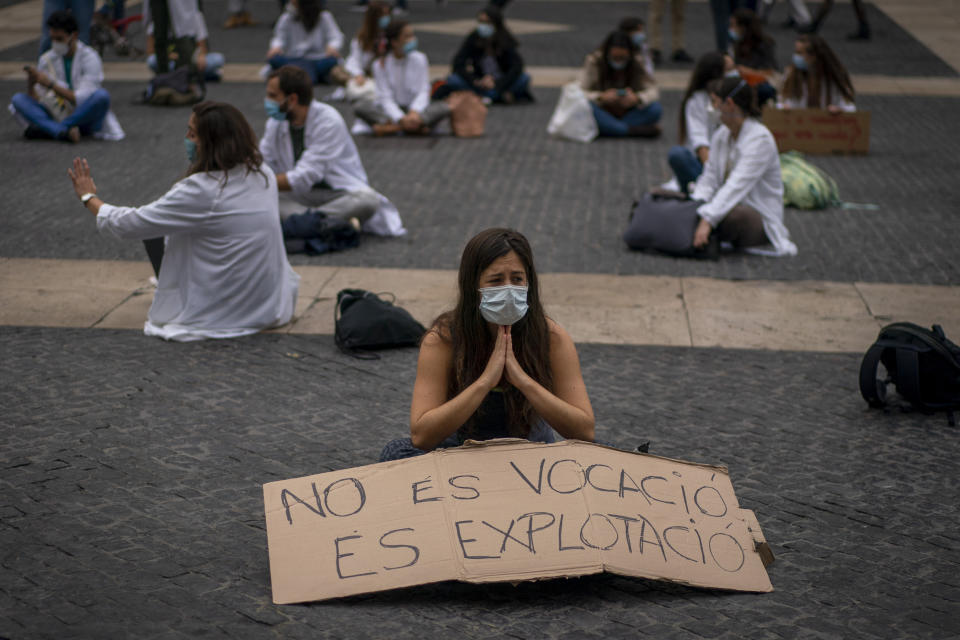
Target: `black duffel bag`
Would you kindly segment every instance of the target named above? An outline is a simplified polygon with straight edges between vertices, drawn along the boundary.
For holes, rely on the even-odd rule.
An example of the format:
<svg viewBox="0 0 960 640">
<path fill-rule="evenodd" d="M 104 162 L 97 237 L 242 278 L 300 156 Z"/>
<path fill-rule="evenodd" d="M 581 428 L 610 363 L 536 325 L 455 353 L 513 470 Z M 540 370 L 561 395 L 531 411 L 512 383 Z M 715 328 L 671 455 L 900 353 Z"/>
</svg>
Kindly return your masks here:
<svg viewBox="0 0 960 640">
<path fill-rule="evenodd" d="M 700 219 L 697 210 L 703 202 L 645 193 L 640 200 L 633 203 L 628 226 L 623 235 L 623 240 L 631 249 L 644 250 L 655 250 L 678 257 L 707 257 L 716 259 L 718 246 L 710 246 L 707 251 L 693 248 L 693 237 Z M 716 237 L 713 233 L 711 245 L 716 244 Z"/>
<path fill-rule="evenodd" d="M 418 345 L 426 329 L 404 309 L 373 293 L 362 289 L 343 289 L 338 292 L 335 310 L 335 343 L 344 353 L 362 359 L 379 359 L 379 354 L 363 352 L 370 350 Z"/>
</svg>

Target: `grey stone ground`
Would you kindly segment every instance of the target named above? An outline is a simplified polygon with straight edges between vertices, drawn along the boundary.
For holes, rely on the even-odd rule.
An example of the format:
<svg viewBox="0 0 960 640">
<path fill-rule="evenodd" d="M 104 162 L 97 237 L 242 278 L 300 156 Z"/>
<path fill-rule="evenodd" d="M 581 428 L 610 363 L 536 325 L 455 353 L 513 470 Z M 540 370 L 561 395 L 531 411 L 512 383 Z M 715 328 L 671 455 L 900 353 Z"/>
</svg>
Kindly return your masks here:
<svg viewBox="0 0 960 640">
<path fill-rule="evenodd" d="M 855 388 L 859 355 L 579 345 L 586 380 L 598 418 L 598 436 L 627 447 L 651 439 L 655 454 L 728 465 L 742 505 L 755 510 L 778 560 L 769 570 L 776 592 L 762 596 L 711 592 L 607 575 L 516 586 L 441 584 L 311 605 L 272 606 L 260 485 L 264 482 L 370 463 L 386 440 L 404 433 L 415 364 L 414 350 L 388 352 L 375 364 L 339 355 L 328 336 L 259 336 L 227 342 L 171 345 L 130 332 L 0 327 L 0 638 L 231 637 L 497 637 L 948 638 L 960 636 L 957 434 L 941 416 L 867 411 Z M 779 260 L 735 257 L 708 265 L 627 252 L 618 240 L 631 197 L 663 176 L 679 94 L 663 96 L 669 136 L 655 142 L 599 142 L 585 147 L 548 140 L 543 131 L 558 92 L 544 89 L 535 106 L 493 110 L 484 140 L 361 140 L 358 144 L 373 182 L 398 203 L 411 234 L 400 240 L 367 239 L 359 249 L 297 263 L 454 269 L 463 241 L 483 226 L 511 223 L 531 235 L 542 271 L 700 275 L 724 277 L 960 284 L 956 253 L 956 161 L 948 141 L 958 139 L 957 99 L 862 97 L 874 117 L 873 150 L 866 158 L 817 158 L 838 180 L 844 199 L 881 204 L 880 211 L 787 212 L 787 222 L 801 250 L 798 258 Z M 120 144 L 84 142 L 80 147 L 22 141 L 11 125 L 0 128 L 4 207 L 0 215 L 0 257 L 143 259 L 141 247 L 100 238 L 71 194 L 64 170 L 76 152 L 89 156 L 102 193 L 110 201 L 135 204 L 160 195 L 181 171 L 186 111 L 132 107 L 133 83 L 110 83 L 117 111 L 130 137 Z M 531 64 L 574 64 L 628 6 L 623 3 L 517 3 L 509 15 L 578 24 L 578 30 L 551 40 L 523 39 Z M 854 71 L 951 75 L 949 68 L 872 8 L 879 37 L 872 45 L 842 45 Z M 210 97 L 233 101 L 262 130 L 261 88 L 255 85 L 211 86 Z M 464 17 L 476 7 L 413 2 L 414 15 Z M 456 38 L 420 33 L 424 47 L 438 60 Z M 705 3 L 690 3 L 690 32 L 706 37 Z M 228 34 L 228 59 L 253 61 L 239 34 Z M 853 21 L 842 3 L 827 25 L 841 36 Z M 216 0 L 208 3 L 215 37 L 224 6 Z M 0 102 L 6 102 L 20 83 L 1 82 Z M 269 21 L 272 4 L 254 3 L 257 14 Z"/>
</svg>

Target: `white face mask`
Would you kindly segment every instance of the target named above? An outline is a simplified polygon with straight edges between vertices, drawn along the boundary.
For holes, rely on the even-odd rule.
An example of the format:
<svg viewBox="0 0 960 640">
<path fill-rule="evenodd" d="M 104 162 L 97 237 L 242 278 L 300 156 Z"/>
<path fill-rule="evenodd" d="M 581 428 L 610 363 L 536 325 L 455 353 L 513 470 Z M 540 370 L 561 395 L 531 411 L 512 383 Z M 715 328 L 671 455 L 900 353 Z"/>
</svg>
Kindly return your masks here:
<svg viewBox="0 0 960 640">
<path fill-rule="evenodd" d="M 707 106 L 707 113 L 708 125 L 711 130 L 715 129 L 721 124 L 720 119 L 720 113 L 712 104 Z"/>
<path fill-rule="evenodd" d="M 65 42 L 53 41 L 51 44 L 51 49 L 58 55 L 62 57 L 67 55 L 69 51 L 69 44 Z"/>
<path fill-rule="evenodd" d="M 484 319 L 494 324 L 505 326 L 512 325 L 524 317 L 528 309 L 527 298 L 528 286 L 504 285 L 495 287 L 480 288 L 481 297 L 480 312 Z"/>
</svg>

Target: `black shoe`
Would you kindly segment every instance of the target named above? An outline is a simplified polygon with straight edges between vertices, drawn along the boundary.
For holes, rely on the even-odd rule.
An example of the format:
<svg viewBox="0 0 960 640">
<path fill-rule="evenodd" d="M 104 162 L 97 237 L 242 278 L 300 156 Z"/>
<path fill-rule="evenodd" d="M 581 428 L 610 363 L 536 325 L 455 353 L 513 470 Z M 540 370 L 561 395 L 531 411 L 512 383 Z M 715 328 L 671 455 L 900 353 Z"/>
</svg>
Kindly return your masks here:
<svg viewBox="0 0 960 640">
<path fill-rule="evenodd" d="M 871 40 L 871 33 L 869 25 L 866 23 L 860 23 L 857 30 L 847 35 L 847 40 L 855 41 L 856 40 Z"/>
<path fill-rule="evenodd" d="M 780 25 L 781 28 L 786 29 L 799 28 L 799 27 L 793 18 L 790 17 Z"/>
<path fill-rule="evenodd" d="M 683 49 L 679 49 L 673 52 L 672 59 L 674 62 L 685 63 L 691 63 L 695 60 Z"/>
<path fill-rule="evenodd" d="M 662 61 L 662 52 L 658 49 L 651 49 L 651 56 L 653 63 L 659 65 Z"/>
</svg>

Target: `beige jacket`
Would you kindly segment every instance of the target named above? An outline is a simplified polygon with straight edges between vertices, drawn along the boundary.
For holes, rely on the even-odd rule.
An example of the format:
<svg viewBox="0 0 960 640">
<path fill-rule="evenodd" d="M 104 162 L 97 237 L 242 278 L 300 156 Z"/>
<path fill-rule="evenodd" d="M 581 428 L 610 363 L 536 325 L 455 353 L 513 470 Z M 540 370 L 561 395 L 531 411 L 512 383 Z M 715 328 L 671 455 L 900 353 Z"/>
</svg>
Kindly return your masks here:
<svg viewBox="0 0 960 640">
<path fill-rule="evenodd" d="M 579 82 L 581 87 L 589 99 L 594 102 L 598 101 L 600 95 L 605 89 L 621 87 L 601 86 L 600 75 L 600 66 L 607 63 L 603 59 L 602 51 L 598 50 L 587 55 L 580 73 Z M 630 88 L 637 94 L 641 101 L 641 105 L 646 105 L 659 100 L 659 91 L 653 78 L 644 71 L 644 61 L 641 54 L 637 54 L 635 58 L 635 72 L 633 76 L 624 88 Z"/>
</svg>

